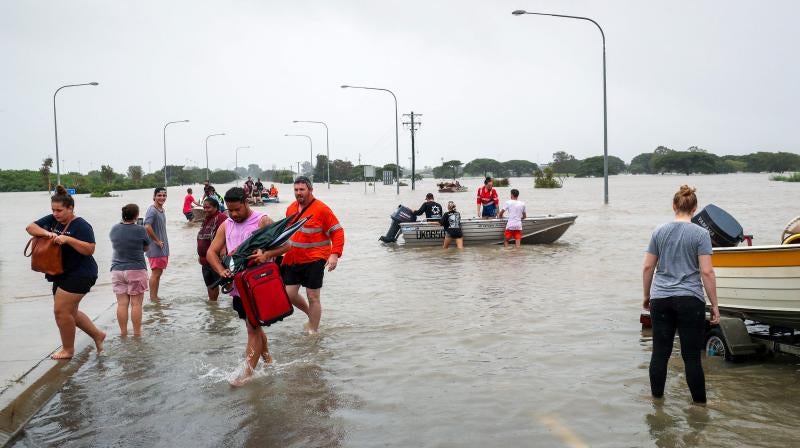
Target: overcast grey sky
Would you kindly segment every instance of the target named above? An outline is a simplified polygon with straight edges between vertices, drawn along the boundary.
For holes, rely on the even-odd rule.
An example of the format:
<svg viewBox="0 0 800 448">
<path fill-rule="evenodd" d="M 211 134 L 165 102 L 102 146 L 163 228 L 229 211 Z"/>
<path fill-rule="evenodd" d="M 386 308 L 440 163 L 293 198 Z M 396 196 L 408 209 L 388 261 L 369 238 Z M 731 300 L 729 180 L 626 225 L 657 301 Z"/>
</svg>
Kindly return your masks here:
<svg viewBox="0 0 800 448">
<path fill-rule="evenodd" d="M 384 93 L 338 88 L 342 83 L 390 88 L 397 94 L 400 113 L 423 113 L 418 139 L 418 164 L 432 165 L 455 158 L 465 161 L 478 157 L 548 161 L 555 150 L 565 150 L 581 158 L 603 154 L 601 44 L 598 30 L 589 22 L 531 16 L 513 17 L 512 9 L 590 16 L 603 25 L 607 38 L 609 152 L 626 160 L 662 144 L 680 150 L 695 144 L 717 154 L 740 154 L 759 150 L 800 152 L 796 120 L 800 88 L 798 2 L 533 0 L 367 1 L 76 1 L 5 1 L 0 3 L 0 52 L 5 67 L 0 73 L 0 168 L 35 168 L 54 151 L 52 94 L 62 84 L 98 81 L 101 86 L 64 89 L 58 95 L 60 154 L 68 171 L 109 164 L 121 172 L 134 163 L 157 170 L 163 164 L 162 127 L 167 120 L 191 119 L 191 123 L 170 126 L 167 136 L 169 164 L 204 163 L 204 136 L 223 131 L 228 135 L 209 140 L 211 168 L 233 168 L 235 146 L 252 146 L 240 152 L 240 164 L 286 167 L 310 156 L 306 139 L 284 137 L 284 133 L 307 133 L 314 138 L 314 153 L 325 151 L 324 128 L 292 124 L 292 120 L 322 120 L 329 124 L 331 157 L 376 164 L 394 162 L 394 111 L 391 96 Z M 408 130 L 400 129 L 401 164 L 409 165 L 410 141 Z"/>
</svg>

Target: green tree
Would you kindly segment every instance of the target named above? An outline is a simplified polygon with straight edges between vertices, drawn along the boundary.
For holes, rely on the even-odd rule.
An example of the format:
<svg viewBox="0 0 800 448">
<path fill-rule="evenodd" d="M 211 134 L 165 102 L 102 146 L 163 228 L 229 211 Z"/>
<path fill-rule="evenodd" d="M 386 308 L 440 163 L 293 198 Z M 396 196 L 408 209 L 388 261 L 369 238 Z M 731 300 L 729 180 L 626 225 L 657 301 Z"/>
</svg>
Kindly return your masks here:
<svg viewBox="0 0 800 448">
<path fill-rule="evenodd" d="M 656 156 L 653 159 L 654 168 L 656 172 L 668 172 L 683 173 L 688 175 L 694 173 L 706 174 L 715 173 L 718 157 L 712 154 L 701 152 L 677 151 L 673 151 L 668 153 Z"/>
<path fill-rule="evenodd" d="M 524 177 L 533 176 L 538 168 L 538 164 L 525 160 L 510 160 L 502 163 L 503 173 L 497 173 L 498 175 L 509 176 Z"/>
<path fill-rule="evenodd" d="M 652 174 L 651 160 L 655 155 L 652 153 L 642 153 L 633 158 L 629 166 L 629 171 L 633 174 Z"/>
<path fill-rule="evenodd" d="M 433 176 L 440 179 L 449 178 L 454 178 L 462 177 L 462 173 L 461 168 L 463 164 L 458 160 L 452 160 L 444 162 L 438 167 L 433 167 Z"/>
<path fill-rule="evenodd" d="M 575 173 L 580 165 L 580 161 L 576 159 L 573 155 L 569 154 L 564 151 L 559 151 L 553 154 L 553 161 L 550 165 L 555 173 L 560 173 L 564 174 L 571 173 Z"/>
<path fill-rule="evenodd" d="M 321 154 L 317 154 L 316 159 L 313 176 L 315 180 L 323 180 L 327 179 L 327 168 L 328 159 L 326 155 Z M 332 180 L 335 179 L 331 171 L 331 176 Z"/>
<path fill-rule="evenodd" d="M 47 158 L 43 159 L 42 165 L 39 171 L 47 185 L 47 191 L 52 191 L 51 178 L 50 180 L 52 165 L 53 167 L 53 158 L 48 156 Z"/>
<path fill-rule="evenodd" d="M 562 181 L 554 177 L 554 170 L 550 167 L 545 167 L 544 170 L 537 169 L 535 174 L 534 188 L 560 188 L 564 185 Z"/>
<path fill-rule="evenodd" d="M 575 177 L 600 177 L 604 176 L 604 156 L 596 156 L 582 160 L 579 166 L 575 173 Z M 624 161 L 617 157 L 613 156 L 608 156 L 608 175 L 615 175 L 625 171 L 625 165 Z"/>
<path fill-rule="evenodd" d="M 220 184 L 232 182 L 237 179 L 237 175 L 234 171 L 230 170 L 217 170 L 210 173 L 209 177 L 210 182 L 216 184 Z"/>
<path fill-rule="evenodd" d="M 464 173 L 475 176 L 485 176 L 491 173 L 496 176 L 500 176 L 504 174 L 503 166 L 499 161 L 487 158 L 479 158 L 471 161 L 464 165 Z"/>
<path fill-rule="evenodd" d="M 136 183 L 141 183 L 143 174 L 142 166 L 138 165 L 130 165 L 127 170 L 127 175 L 130 180 Z"/>
<path fill-rule="evenodd" d="M 113 181 L 115 177 L 116 173 L 114 173 L 113 168 L 108 165 L 102 165 L 100 170 L 102 178 L 106 185 L 110 185 Z"/>
</svg>

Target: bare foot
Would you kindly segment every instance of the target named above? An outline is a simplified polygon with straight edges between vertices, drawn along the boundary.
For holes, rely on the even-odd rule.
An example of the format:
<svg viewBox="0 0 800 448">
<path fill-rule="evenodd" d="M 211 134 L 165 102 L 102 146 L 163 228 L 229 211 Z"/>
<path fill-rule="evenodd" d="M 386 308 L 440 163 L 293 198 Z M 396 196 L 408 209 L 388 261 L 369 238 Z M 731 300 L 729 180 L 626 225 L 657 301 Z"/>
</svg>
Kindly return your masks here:
<svg viewBox="0 0 800 448">
<path fill-rule="evenodd" d="M 273 362 L 274 361 L 271 355 L 268 351 L 266 351 L 261 354 L 261 357 L 265 364 L 269 364 Z"/>
<path fill-rule="evenodd" d="M 253 379 L 253 370 L 248 366 L 238 377 L 228 382 L 234 387 L 239 387 L 243 386 L 248 383 Z"/>
<path fill-rule="evenodd" d="M 126 331 L 122 332 L 120 334 L 121 339 L 122 338 L 126 338 L 128 336 L 128 332 Z"/>
<path fill-rule="evenodd" d="M 139 338 L 137 337 L 141 337 L 141 332 L 134 332 L 133 336 Z"/>
<path fill-rule="evenodd" d="M 318 334 L 318 330 L 312 330 L 309 322 L 306 322 L 304 325 L 304 332 L 308 335 L 314 335 Z"/>
<path fill-rule="evenodd" d="M 74 350 L 66 350 L 62 348 L 50 356 L 51 359 L 58 360 L 70 359 L 72 358 L 74 354 Z"/>
<path fill-rule="evenodd" d="M 106 333 L 101 331 L 97 338 L 94 339 L 95 345 L 96 343 L 97 354 L 100 354 L 103 350 L 103 344 L 106 337 Z"/>
</svg>

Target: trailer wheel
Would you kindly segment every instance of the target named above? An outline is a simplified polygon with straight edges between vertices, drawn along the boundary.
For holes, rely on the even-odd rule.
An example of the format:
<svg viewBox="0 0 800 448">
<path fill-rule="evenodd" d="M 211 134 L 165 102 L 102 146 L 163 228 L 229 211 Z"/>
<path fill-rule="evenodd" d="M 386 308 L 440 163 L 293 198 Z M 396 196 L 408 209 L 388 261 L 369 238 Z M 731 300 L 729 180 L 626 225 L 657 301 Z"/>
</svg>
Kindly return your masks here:
<svg viewBox="0 0 800 448">
<path fill-rule="evenodd" d="M 717 356 L 724 357 L 725 360 L 731 362 L 735 360 L 735 358 L 730 351 L 721 329 L 717 327 L 710 330 L 706 338 L 706 343 L 705 350 L 707 356 Z"/>
</svg>

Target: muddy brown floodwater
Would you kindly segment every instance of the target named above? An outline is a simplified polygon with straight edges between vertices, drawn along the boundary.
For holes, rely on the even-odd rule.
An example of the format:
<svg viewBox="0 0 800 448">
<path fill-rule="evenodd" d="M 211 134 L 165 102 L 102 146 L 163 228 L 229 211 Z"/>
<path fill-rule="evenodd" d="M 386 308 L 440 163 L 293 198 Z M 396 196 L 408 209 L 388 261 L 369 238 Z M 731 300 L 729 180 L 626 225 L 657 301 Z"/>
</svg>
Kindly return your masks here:
<svg viewBox="0 0 800 448">
<path fill-rule="evenodd" d="M 670 197 L 682 182 L 697 186 L 701 206 L 713 202 L 733 214 L 760 244 L 776 243 L 785 222 L 797 214 L 798 185 L 769 181 L 767 175 L 740 174 L 713 176 L 616 176 L 611 179 L 611 205 L 602 205 L 602 179 L 569 179 L 561 190 L 533 190 L 532 179 L 513 179 L 530 214 L 576 212 L 580 218 L 556 244 L 508 250 L 495 246 L 467 247 L 462 251 L 380 245 L 376 239 L 388 228 L 388 216 L 399 202 L 416 206 L 435 185 L 428 179 L 413 193 L 406 187 L 398 199 L 392 186 L 365 193 L 363 184 L 317 187 L 318 197 L 334 208 L 347 232 L 347 244 L 338 269 L 326 276 L 322 299 L 324 309 L 321 336 L 303 336 L 301 312 L 267 329 L 276 363 L 259 371 L 257 379 L 242 389 L 232 389 L 226 381 L 241 365 L 246 332 L 226 299 L 208 304 L 193 251 L 196 228 L 185 224 L 180 212 L 182 189 L 172 187 L 167 205 L 172 256 L 162 284 L 163 302 L 146 305 L 143 338 L 122 340 L 113 322 L 104 356 L 82 355 L 80 370 L 30 422 L 15 446 L 366 446 L 706 446 L 794 446 L 799 435 L 800 393 L 797 358 L 782 358 L 734 364 L 705 358 L 709 407 L 691 407 L 679 357 L 672 359 L 665 404 L 656 407 L 649 398 L 648 365 L 651 343 L 638 324 L 641 296 L 640 265 L 652 227 L 671 218 Z M 0 307 L 21 297 L 49 300 L 46 284 L 18 254 L 25 241 L 24 224 L 47 213 L 49 202 L 43 193 L 0 194 L 0 199 L 15 210 L 0 222 Z M 77 212 L 93 224 L 98 239 L 97 257 L 102 273 L 92 299 L 113 302 L 108 273 L 111 251 L 107 236 L 124 202 L 150 203 L 150 191 L 134 191 L 109 199 L 77 198 Z M 471 192 L 437 196 L 438 201 L 455 200 L 465 217 L 473 215 L 477 179 L 465 181 Z M 260 208 L 270 214 L 281 215 L 287 202 Z M 53 325 L 51 315 L 45 315 L 42 325 Z M 499 188 L 505 200 L 510 188 Z M 283 185 L 284 201 L 291 187 Z"/>
</svg>

